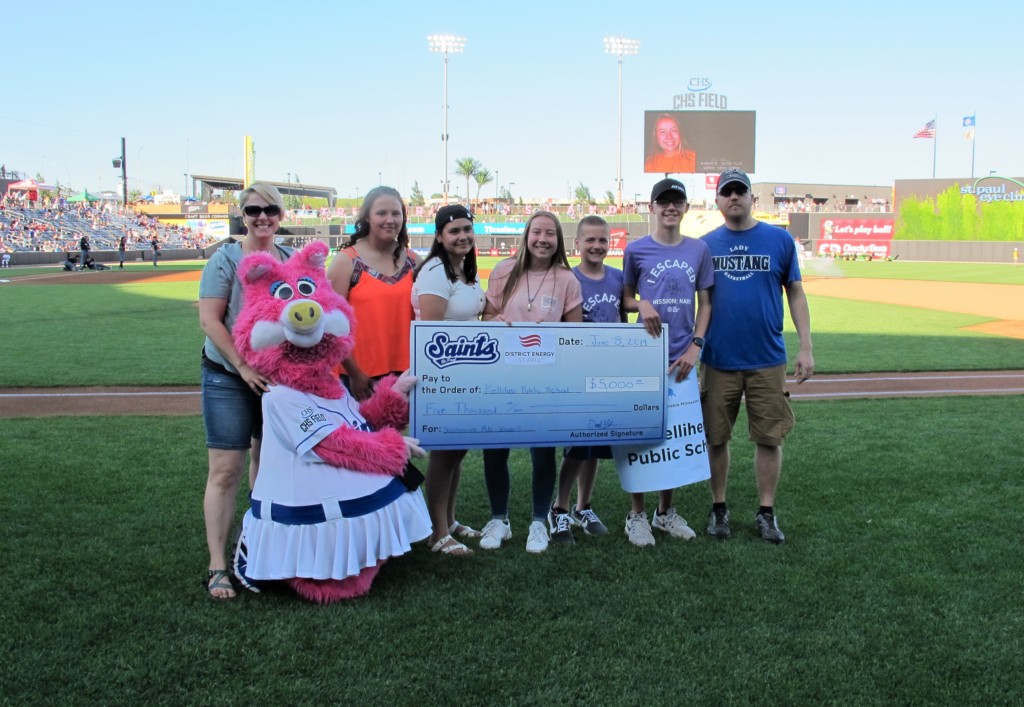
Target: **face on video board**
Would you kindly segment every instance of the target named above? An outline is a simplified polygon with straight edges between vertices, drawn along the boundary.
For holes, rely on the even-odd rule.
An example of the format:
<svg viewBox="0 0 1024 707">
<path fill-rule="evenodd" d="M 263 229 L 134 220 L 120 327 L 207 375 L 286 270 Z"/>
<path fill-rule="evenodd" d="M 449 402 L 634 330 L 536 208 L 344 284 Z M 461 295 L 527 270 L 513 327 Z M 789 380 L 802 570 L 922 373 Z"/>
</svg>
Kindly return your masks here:
<svg viewBox="0 0 1024 707">
<path fill-rule="evenodd" d="M 645 111 L 645 173 L 718 173 L 733 166 L 751 174 L 755 170 L 755 111 Z"/>
</svg>

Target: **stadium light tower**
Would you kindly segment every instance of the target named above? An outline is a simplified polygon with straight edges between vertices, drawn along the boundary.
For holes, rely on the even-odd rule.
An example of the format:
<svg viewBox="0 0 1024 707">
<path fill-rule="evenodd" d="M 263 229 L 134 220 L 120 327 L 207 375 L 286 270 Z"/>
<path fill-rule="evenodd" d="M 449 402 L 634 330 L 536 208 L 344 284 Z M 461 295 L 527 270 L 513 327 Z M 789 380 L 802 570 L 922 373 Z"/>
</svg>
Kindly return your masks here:
<svg viewBox="0 0 1024 707">
<path fill-rule="evenodd" d="M 448 175 L 448 69 L 449 53 L 461 53 L 464 49 L 466 38 L 460 36 L 445 34 L 436 34 L 427 36 L 430 53 L 442 53 L 444 68 L 443 99 L 443 126 L 442 139 L 444 150 L 443 193 L 444 205 L 448 204 L 449 181 Z"/>
<path fill-rule="evenodd" d="M 618 153 L 617 176 L 617 206 L 622 208 L 622 190 L 623 186 L 622 173 L 622 78 L 623 56 L 628 55 L 637 55 L 641 43 L 637 40 L 618 37 L 604 37 L 605 53 L 618 56 Z"/>
</svg>

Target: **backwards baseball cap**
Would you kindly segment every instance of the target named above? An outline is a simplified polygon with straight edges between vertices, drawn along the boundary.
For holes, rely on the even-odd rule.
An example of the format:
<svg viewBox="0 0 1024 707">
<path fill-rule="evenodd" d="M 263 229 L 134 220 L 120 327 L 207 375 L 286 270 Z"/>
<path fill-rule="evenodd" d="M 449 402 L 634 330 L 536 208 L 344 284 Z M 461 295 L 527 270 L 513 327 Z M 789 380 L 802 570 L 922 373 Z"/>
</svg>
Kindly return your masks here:
<svg viewBox="0 0 1024 707">
<path fill-rule="evenodd" d="M 666 178 L 656 183 L 652 189 L 651 202 L 656 201 L 663 196 L 669 195 L 678 196 L 685 200 L 687 197 L 685 186 L 680 181 L 670 178 Z"/>
<path fill-rule="evenodd" d="M 437 212 L 435 216 L 435 233 L 440 234 L 446 224 L 458 219 L 467 219 L 472 222 L 474 218 L 471 212 L 462 204 L 452 204 L 441 207 Z"/>
<path fill-rule="evenodd" d="M 733 183 L 739 183 L 745 186 L 749 189 L 751 188 L 751 183 L 747 174 L 738 169 L 731 168 L 722 172 L 718 180 L 717 189 L 719 191 L 728 184 Z"/>
</svg>

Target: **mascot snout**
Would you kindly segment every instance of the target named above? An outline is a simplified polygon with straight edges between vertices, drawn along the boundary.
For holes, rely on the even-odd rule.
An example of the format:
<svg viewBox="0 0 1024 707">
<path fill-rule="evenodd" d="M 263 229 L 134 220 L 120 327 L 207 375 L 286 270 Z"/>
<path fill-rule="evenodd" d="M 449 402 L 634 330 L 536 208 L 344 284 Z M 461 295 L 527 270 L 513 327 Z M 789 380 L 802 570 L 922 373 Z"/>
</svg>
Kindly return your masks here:
<svg viewBox="0 0 1024 707">
<path fill-rule="evenodd" d="M 319 326 L 323 316 L 323 310 L 320 304 L 311 300 L 300 300 L 291 303 L 284 311 L 283 315 L 287 326 L 298 333 L 303 334 L 311 333 Z"/>
</svg>

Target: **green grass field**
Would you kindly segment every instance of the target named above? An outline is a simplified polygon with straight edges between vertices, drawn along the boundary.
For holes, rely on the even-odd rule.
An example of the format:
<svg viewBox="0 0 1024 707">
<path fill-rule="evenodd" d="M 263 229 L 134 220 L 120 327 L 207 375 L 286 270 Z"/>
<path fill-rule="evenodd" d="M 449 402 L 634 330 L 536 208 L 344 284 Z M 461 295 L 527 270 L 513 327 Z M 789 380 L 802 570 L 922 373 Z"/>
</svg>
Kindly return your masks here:
<svg viewBox="0 0 1024 707">
<path fill-rule="evenodd" d="M 621 532 L 628 501 L 608 463 L 599 474 L 594 503 L 613 533 L 533 557 L 523 551 L 528 514 L 529 460 L 522 450 L 513 452 L 512 543 L 466 561 L 435 557 L 423 547 L 386 565 L 368 598 L 320 609 L 284 593 L 247 595 L 232 603 L 214 603 L 198 586 L 207 562 L 200 505 L 207 465 L 199 417 L 5 419 L 0 451 L 2 554 L 10 589 L 0 608 L 0 704 L 101 704 L 564 704 L 1017 705 L 1024 700 L 1019 678 L 1024 662 L 1019 541 L 1024 396 L 997 397 L 796 402 L 798 426 L 787 442 L 778 513 L 789 540 L 777 548 L 755 538 L 749 527 L 756 504 L 750 445 L 737 435 L 730 492 L 736 537 L 720 544 L 702 535 L 710 498 L 703 483 L 679 490 L 676 505 L 701 535 L 690 544 L 666 539 L 641 552 Z M 0 386 L 197 383 L 199 347 L 195 283 L 137 284 L 112 287 L 0 286 L 5 316 Z M 1020 368 L 1024 343 L 962 331 L 980 318 L 917 309 L 811 297 L 818 372 Z M 488 517 L 479 453 L 470 453 L 465 466 L 458 517 L 479 528 Z M 958 265 L 949 276 L 993 281 L 1008 269 Z M 898 263 L 840 263 L 850 276 L 878 272 Z M 898 262 L 902 272 L 943 280 L 941 268 Z"/>
<path fill-rule="evenodd" d="M 1024 438 L 1024 397 L 822 402 L 797 405 L 800 424 L 788 443 L 779 514 L 790 539 L 778 548 L 755 539 L 748 525 L 756 504 L 748 445 L 737 445 L 731 491 L 737 535 L 727 542 L 662 540 L 644 552 L 628 544 L 620 526 L 629 504 L 608 466 L 599 474 L 594 503 L 613 533 L 533 557 L 524 552 L 529 482 L 528 457 L 514 453 L 512 540 L 504 549 L 465 560 L 439 559 L 421 546 L 386 565 L 368 598 L 320 609 L 285 594 L 246 595 L 229 605 L 208 601 L 197 583 L 206 562 L 199 503 L 206 472 L 199 418 L 5 420 L 2 514 L 8 597 L 0 606 L 1 701 L 8 704 L 512 704 L 903 704 L 1016 705 L 1024 698 L 1019 679 L 1024 623 L 1017 600 L 1022 580 L 1016 519 L 1022 504 L 1019 440 Z M 478 526 L 487 515 L 478 453 L 470 453 L 464 475 L 459 517 Z M 700 530 L 708 507 L 707 488 L 697 484 L 678 493 L 678 508 Z"/>
<path fill-rule="evenodd" d="M 0 304 L 8 314 L 4 337 L 0 345 L 0 387 L 84 385 L 197 385 L 202 337 L 198 327 L 196 305 L 198 283 L 139 283 L 105 287 L 83 287 L 60 284 L 19 287 L 0 284 Z M 991 320 L 983 317 L 875 303 L 810 296 L 817 369 L 819 373 L 945 370 L 952 367 L 964 370 L 995 370 L 1021 367 L 1022 341 L 968 331 L 963 328 Z M 987 265 L 947 267 L 935 264 L 828 262 L 843 269 L 838 273 L 857 277 L 898 267 L 902 278 L 931 280 L 958 277 L 956 281 L 1005 283 L 1017 272 L 1010 266 Z M 183 270 L 198 270 L 203 263 L 188 261 L 171 265 Z M 795 333 L 787 321 L 787 336 L 792 353 L 796 350 Z M 486 272 L 497 262 L 497 258 L 481 258 L 480 269 Z M 21 269 L 12 269 L 12 278 L 25 277 Z M 951 361 L 950 351 L 956 349 L 956 359 Z"/>
</svg>

